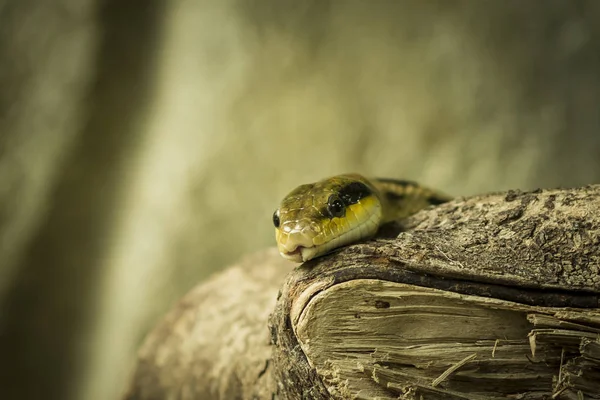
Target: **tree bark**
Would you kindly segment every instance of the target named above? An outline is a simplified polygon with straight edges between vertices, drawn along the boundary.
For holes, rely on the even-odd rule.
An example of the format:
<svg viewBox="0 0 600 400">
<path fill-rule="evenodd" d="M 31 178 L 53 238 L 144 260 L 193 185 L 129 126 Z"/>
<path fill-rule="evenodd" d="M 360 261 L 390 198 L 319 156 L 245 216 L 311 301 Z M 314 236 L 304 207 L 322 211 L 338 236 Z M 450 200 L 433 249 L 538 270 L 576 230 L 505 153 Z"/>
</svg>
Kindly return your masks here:
<svg viewBox="0 0 600 400">
<path fill-rule="evenodd" d="M 525 399 L 555 398 L 559 399 L 600 398 L 600 185 L 573 189 L 499 193 L 462 199 L 418 213 L 397 226 L 389 227 L 375 240 L 346 247 L 333 254 L 310 261 L 289 273 L 275 303 L 275 294 L 290 267 L 273 249 L 260 253 L 196 288 L 149 336 L 141 350 L 138 366 L 126 399 L 204 398 L 359 399 L 497 399 L 511 397 Z"/>
</svg>

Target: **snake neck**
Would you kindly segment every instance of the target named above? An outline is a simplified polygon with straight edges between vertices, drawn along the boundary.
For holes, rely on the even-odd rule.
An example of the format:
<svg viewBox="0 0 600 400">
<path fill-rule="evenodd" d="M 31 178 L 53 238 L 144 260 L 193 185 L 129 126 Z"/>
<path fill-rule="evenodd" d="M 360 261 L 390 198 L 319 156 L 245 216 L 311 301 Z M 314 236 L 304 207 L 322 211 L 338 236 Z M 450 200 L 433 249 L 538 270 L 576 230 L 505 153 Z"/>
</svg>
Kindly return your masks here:
<svg viewBox="0 0 600 400">
<path fill-rule="evenodd" d="M 452 197 L 438 191 L 422 186 L 417 183 L 412 181 L 376 178 L 370 180 L 377 193 L 382 205 L 383 211 L 383 218 L 382 223 L 385 223 L 405 218 L 425 208 L 434 205 L 438 205 L 450 201 Z"/>
</svg>

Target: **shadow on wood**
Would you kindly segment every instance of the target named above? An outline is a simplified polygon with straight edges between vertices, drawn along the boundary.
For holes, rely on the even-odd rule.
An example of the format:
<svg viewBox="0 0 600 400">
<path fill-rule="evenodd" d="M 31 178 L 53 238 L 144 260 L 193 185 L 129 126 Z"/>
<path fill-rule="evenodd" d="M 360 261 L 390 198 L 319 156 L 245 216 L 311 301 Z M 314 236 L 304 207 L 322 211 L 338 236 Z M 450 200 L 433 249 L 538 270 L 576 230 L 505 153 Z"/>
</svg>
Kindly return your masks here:
<svg viewBox="0 0 600 400">
<path fill-rule="evenodd" d="M 337 253 L 308 262 L 289 273 L 276 301 L 276 294 L 291 266 L 272 249 L 257 254 L 203 284 L 186 297 L 149 336 L 143 346 L 127 399 L 203 398 L 360 399 L 485 399 L 600 398 L 600 185 L 576 189 L 502 193 L 461 199 L 424 211 L 403 222 L 403 232 L 393 238 L 381 238 L 341 249 Z"/>
</svg>

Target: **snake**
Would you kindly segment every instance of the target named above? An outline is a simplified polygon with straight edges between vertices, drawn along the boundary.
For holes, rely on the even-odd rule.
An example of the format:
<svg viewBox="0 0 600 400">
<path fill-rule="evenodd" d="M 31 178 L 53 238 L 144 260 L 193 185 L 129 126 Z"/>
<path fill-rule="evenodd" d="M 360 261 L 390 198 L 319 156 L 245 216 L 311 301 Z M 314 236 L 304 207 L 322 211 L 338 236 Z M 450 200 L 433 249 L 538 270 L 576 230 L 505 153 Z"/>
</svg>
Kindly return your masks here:
<svg viewBox="0 0 600 400">
<path fill-rule="evenodd" d="M 452 197 L 444 193 L 419 184 L 415 181 L 383 178 L 368 178 L 356 172 L 329 177 L 313 183 L 300 185 L 286 195 L 272 216 L 278 250 L 282 257 L 294 262 L 301 263 L 332 252 L 342 247 L 374 237 L 380 228 L 389 222 L 401 220 L 423 209 L 450 201 Z"/>
</svg>

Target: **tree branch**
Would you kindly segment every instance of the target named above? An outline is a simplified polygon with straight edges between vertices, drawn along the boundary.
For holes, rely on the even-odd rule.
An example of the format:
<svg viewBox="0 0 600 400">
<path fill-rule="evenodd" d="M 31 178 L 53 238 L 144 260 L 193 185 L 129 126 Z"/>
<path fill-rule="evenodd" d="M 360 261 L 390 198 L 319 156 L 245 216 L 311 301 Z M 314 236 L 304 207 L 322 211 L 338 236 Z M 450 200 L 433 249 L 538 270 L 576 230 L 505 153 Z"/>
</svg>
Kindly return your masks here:
<svg viewBox="0 0 600 400">
<path fill-rule="evenodd" d="M 344 248 L 336 253 L 307 262 L 287 275 L 270 320 L 270 345 L 267 336 L 267 315 L 274 305 L 274 296 L 289 265 L 273 250 L 262 252 L 195 289 L 150 335 L 140 352 L 140 361 L 127 399 L 158 399 L 179 393 L 179 398 L 266 398 L 299 399 L 360 398 L 492 399 L 518 395 L 521 399 L 556 398 L 600 398 L 600 185 L 574 189 L 502 193 L 461 199 L 424 211 L 403 222 L 402 226 L 389 227 L 378 239 Z"/>
</svg>

